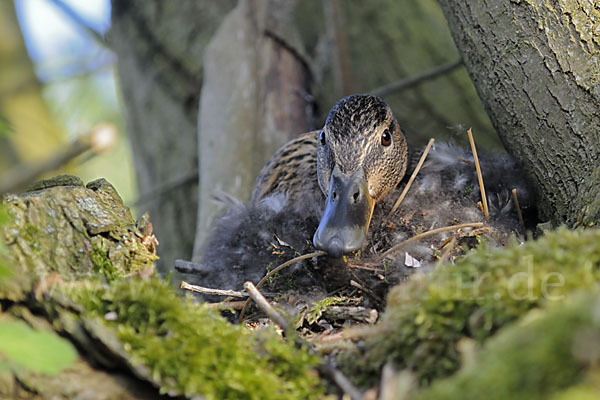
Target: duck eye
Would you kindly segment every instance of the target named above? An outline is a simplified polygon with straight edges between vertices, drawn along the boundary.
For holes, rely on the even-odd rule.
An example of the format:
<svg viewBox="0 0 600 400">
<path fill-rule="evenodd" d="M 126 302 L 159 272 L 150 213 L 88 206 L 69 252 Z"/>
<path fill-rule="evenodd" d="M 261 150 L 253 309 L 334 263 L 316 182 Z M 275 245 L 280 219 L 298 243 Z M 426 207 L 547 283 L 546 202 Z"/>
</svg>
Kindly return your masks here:
<svg viewBox="0 0 600 400">
<path fill-rule="evenodd" d="M 385 129 L 382 134 L 381 137 L 381 143 L 382 145 L 387 147 L 387 146 L 391 145 L 392 141 L 392 136 L 388 129 Z"/>
<path fill-rule="evenodd" d="M 321 144 L 321 145 L 325 145 L 326 144 L 326 140 L 325 136 L 324 131 L 321 131 L 319 136 L 319 140 Z"/>
</svg>

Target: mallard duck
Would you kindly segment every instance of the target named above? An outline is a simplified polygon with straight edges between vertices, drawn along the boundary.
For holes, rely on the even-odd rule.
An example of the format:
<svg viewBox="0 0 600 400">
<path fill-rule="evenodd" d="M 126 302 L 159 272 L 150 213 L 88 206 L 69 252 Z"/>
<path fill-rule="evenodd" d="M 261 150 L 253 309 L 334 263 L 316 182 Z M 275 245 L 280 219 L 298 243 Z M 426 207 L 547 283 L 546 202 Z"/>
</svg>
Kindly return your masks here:
<svg viewBox="0 0 600 400">
<path fill-rule="evenodd" d="M 211 239 L 207 244 L 204 258 L 205 274 L 198 282 L 207 286 L 238 289 L 245 280 L 259 280 L 266 270 L 296 255 L 321 248 L 331 256 L 308 267 L 298 266 L 302 271 L 294 276 L 296 284 L 334 281 L 347 267 L 325 277 L 337 258 L 362 251 L 361 258 L 377 257 L 394 244 L 423 231 L 455 223 L 485 221 L 477 205 L 479 190 L 470 152 L 450 143 L 437 143 L 399 210 L 391 218 L 388 214 L 398 195 L 406 172 L 419 152 L 409 155 L 409 148 L 403 131 L 388 105 L 380 98 L 369 95 L 353 95 L 341 99 L 330 111 L 322 129 L 301 135 L 279 149 L 261 171 L 254 187 L 251 203 L 246 205 L 232 198 L 225 199 L 229 209 L 216 221 Z M 502 244 L 514 232 L 523 233 L 512 204 L 510 190 L 517 186 L 522 207 L 528 209 L 532 197 L 523 176 L 514 160 L 507 156 L 484 157 L 480 158 L 490 205 L 490 218 L 486 221 L 491 239 Z M 408 246 L 405 253 L 425 264 L 434 260 L 440 243 L 449 237 L 449 233 Z M 385 281 L 392 284 L 411 272 L 407 268 L 403 257 L 386 263 Z"/>
<path fill-rule="evenodd" d="M 287 144 L 277 152 L 262 170 L 256 182 L 252 198 L 254 205 L 273 193 L 283 193 L 291 203 L 305 204 L 307 194 L 315 193 L 318 198 L 320 191 L 326 199 L 323 215 L 313 238 L 314 246 L 337 258 L 362 248 L 365 243 L 375 204 L 388 194 L 402 179 L 406 171 L 408 162 L 408 149 L 405 137 L 389 106 L 378 97 L 367 95 L 353 95 L 340 100 L 330 112 L 322 130 L 309 133 Z"/>
</svg>

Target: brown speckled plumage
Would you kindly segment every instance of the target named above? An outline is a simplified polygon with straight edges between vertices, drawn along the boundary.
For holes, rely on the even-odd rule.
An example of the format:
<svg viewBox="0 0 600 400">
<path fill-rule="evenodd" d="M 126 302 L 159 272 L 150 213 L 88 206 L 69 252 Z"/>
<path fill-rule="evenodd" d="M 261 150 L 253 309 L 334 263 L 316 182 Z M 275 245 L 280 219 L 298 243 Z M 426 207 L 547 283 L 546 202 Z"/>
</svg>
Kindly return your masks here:
<svg viewBox="0 0 600 400">
<path fill-rule="evenodd" d="M 278 192 L 287 194 L 290 198 L 295 199 L 307 193 L 320 191 L 317 178 L 317 162 L 316 158 L 317 148 L 317 137 L 320 131 L 311 131 L 289 142 L 277 151 L 261 171 L 254 186 L 251 202 L 256 203 L 268 196 Z"/>
<path fill-rule="evenodd" d="M 364 166 L 370 191 L 377 202 L 399 183 L 405 173 L 408 160 L 408 152 L 405 138 L 388 105 L 377 97 L 365 95 L 352 95 L 341 100 L 331 110 L 322 130 L 307 133 L 289 142 L 276 152 L 260 173 L 256 181 L 252 197 L 253 204 L 274 193 L 285 193 L 291 202 L 304 198 L 309 193 L 317 191 L 320 185 L 322 193 L 327 194 L 328 182 L 334 164 L 338 165 L 344 174 L 353 171 L 359 166 Z M 394 138 L 391 146 L 385 147 L 380 144 L 382 132 L 387 129 Z M 321 131 L 325 138 L 325 145 L 319 146 Z"/>
</svg>

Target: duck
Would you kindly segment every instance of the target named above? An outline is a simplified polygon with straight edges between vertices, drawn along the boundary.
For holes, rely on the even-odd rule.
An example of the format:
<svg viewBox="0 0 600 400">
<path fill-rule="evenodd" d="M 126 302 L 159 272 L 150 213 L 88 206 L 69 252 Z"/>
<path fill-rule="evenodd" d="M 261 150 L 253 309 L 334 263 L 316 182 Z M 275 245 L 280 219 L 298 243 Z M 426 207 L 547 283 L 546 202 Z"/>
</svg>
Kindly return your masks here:
<svg viewBox="0 0 600 400">
<path fill-rule="evenodd" d="M 322 130 L 304 135 L 282 147 L 263 168 L 258 177 L 253 191 L 252 202 L 256 203 L 273 193 L 284 193 L 290 202 L 302 204 L 307 193 L 321 193 L 326 200 L 322 217 L 313 238 L 315 248 L 326 252 L 333 257 L 337 258 L 360 249 L 365 243 L 375 204 L 388 194 L 404 177 L 408 163 L 408 148 L 406 139 L 398 122 L 394 117 L 391 108 L 379 97 L 367 95 L 356 95 L 346 97 L 338 102 L 329 113 Z"/>
<path fill-rule="evenodd" d="M 422 151 L 414 151 L 407 141 L 404 131 L 387 103 L 379 97 L 364 94 L 347 96 L 338 101 L 330 111 L 321 129 L 302 134 L 279 149 L 261 170 L 257 178 L 248 205 L 225 194 L 218 199 L 227 209 L 214 223 L 212 233 L 204 251 L 202 275 L 195 282 L 212 287 L 239 289 L 245 280 L 258 281 L 271 269 L 294 256 L 317 250 L 325 252 L 328 257 L 304 261 L 289 270 L 295 286 L 322 285 L 327 292 L 347 284 L 349 275 L 357 277 L 357 270 L 349 272 L 349 264 L 367 264 L 395 244 L 426 230 L 467 221 L 483 221 L 488 230 L 462 235 L 460 239 L 477 244 L 482 233 L 497 246 L 523 236 L 527 227 L 518 217 L 511 194 L 512 189 L 518 189 L 520 203 L 529 227 L 535 218 L 534 195 L 516 161 L 506 154 L 479 157 L 490 206 L 490 216 L 486 219 L 477 205 L 479 187 L 472 156 L 468 151 L 453 143 L 436 143 L 399 209 L 394 214 L 390 213 L 399 193 L 407 183 L 407 171 L 413 168 Z M 440 243 L 447 240 L 453 233 L 415 243 L 405 249 L 404 256 L 386 261 L 384 280 L 378 272 L 375 281 L 385 281 L 381 294 L 390 285 L 402 280 L 414 272 L 414 263 L 405 260 L 417 260 L 417 265 L 433 265 L 438 257 Z"/>
</svg>

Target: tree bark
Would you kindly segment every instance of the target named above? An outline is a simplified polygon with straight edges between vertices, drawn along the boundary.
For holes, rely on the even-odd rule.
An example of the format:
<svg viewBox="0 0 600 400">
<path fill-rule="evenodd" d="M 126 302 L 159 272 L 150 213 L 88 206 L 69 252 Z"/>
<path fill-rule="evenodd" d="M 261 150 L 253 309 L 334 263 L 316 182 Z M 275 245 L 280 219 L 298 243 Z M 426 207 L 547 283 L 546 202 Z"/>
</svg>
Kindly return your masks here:
<svg viewBox="0 0 600 400">
<path fill-rule="evenodd" d="M 218 214 L 221 207 L 215 202 L 214 196 L 224 192 L 244 201 L 248 201 L 257 175 L 266 162 L 278 148 L 298 134 L 311 130 L 313 126 L 312 99 L 309 95 L 310 85 L 310 74 L 307 63 L 303 56 L 299 38 L 290 22 L 296 2 L 273 0 L 248 1 L 242 0 L 226 18 L 206 49 L 204 63 L 204 84 L 202 89 L 199 124 L 200 183 L 199 208 L 194 259 L 199 260 L 214 217 Z"/>
<path fill-rule="evenodd" d="M 174 259 L 191 257 L 193 247 L 197 206 L 197 121 L 199 96 L 202 85 L 204 47 L 218 26 L 221 19 L 234 4 L 232 0 L 215 2 L 191 0 L 171 1 L 120 0 L 112 2 L 112 26 L 108 38 L 111 47 L 118 55 L 117 68 L 122 92 L 126 124 L 133 151 L 139 197 L 137 205 L 139 214 L 149 210 L 159 242 L 159 271 L 171 271 Z"/>
<path fill-rule="evenodd" d="M 541 216 L 556 225 L 564 223 L 570 226 L 590 225 L 600 223 L 600 98 L 600 32 L 597 22 L 600 18 L 600 6 L 595 2 L 581 0 L 541 2 L 535 1 L 522 1 L 500 2 L 493 0 L 481 0 L 474 2 L 463 0 L 439 0 L 454 38 L 475 85 L 493 123 L 507 149 L 519 160 L 531 178 L 539 198 Z"/>
</svg>

